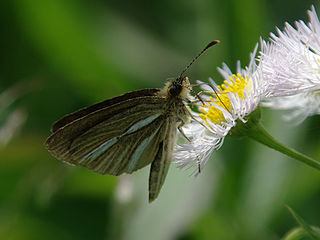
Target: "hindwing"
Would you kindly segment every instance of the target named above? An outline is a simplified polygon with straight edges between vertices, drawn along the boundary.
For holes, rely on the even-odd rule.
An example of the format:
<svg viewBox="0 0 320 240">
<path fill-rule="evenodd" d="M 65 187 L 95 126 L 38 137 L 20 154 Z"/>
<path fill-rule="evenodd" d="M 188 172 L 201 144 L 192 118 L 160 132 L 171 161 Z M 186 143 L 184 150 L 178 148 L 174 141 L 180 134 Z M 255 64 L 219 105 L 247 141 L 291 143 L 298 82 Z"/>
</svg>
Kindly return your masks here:
<svg viewBox="0 0 320 240">
<path fill-rule="evenodd" d="M 157 153 L 153 160 L 151 164 L 149 179 L 149 203 L 156 199 L 160 191 L 165 180 L 166 176 L 168 172 L 172 157 L 173 149 L 175 144 L 177 132 L 177 123 L 174 117 L 168 117 L 165 122 L 162 128 L 163 136 L 163 140 L 158 144 L 158 148 Z"/>
</svg>

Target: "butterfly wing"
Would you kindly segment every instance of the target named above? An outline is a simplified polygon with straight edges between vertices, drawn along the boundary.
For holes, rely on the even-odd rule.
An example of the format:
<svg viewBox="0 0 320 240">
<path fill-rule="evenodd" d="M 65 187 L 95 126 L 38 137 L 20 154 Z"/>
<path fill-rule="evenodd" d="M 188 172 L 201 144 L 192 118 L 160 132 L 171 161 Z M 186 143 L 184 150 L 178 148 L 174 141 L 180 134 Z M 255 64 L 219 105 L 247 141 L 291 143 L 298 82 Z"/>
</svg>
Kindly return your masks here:
<svg viewBox="0 0 320 240">
<path fill-rule="evenodd" d="M 165 123 L 162 127 L 163 137 L 162 141 L 158 145 L 158 149 L 155 157 L 153 161 L 152 161 L 149 178 L 149 203 L 156 199 L 161 189 L 166 177 L 171 162 L 174 145 L 176 141 L 177 128 L 177 124 L 172 116 L 167 118 Z"/>
<path fill-rule="evenodd" d="M 83 108 L 73 113 L 67 115 L 57 121 L 52 125 L 51 130 L 53 134 L 56 131 L 60 128 L 72 122 L 89 114 L 99 110 L 119 103 L 125 101 L 129 99 L 132 99 L 144 96 L 153 96 L 157 94 L 160 90 L 161 89 L 155 88 L 151 88 L 149 89 L 144 89 L 136 91 L 129 92 L 124 94 L 95 104 L 88 107 Z"/>
<path fill-rule="evenodd" d="M 126 100 L 110 106 L 90 113 L 73 121 L 58 129 L 47 139 L 46 144 L 49 151 L 55 156 L 63 161 L 76 165 L 81 165 L 103 174 L 119 175 L 125 172 L 130 173 L 149 164 L 154 158 L 157 152 L 157 146 L 160 140 L 163 138 L 161 129 L 166 122 L 163 110 L 166 105 L 166 101 L 165 97 L 155 96 L 146 96 Z"/>
<path fill-rule="evenodd" d="M 157 114 L 155 114 L 132 125 L 132 127 L 122 134 L 107 140 L 102 136 L 103 140 L 99 142 L 98 147 L 88 149 L 86 141 L 88 134 L 93 137 L 89 139 L 95 139 L 95 134 L 101 134 L 100 127 L 94 128 L 73 143 L 73 152 L 76 148 L 75 154 L 73 154 L 73 161 L 75 161 L 79 164 L 95 171 L 103 174 L 107 173 L 113 175 L 119 175 L 123 173 L 130 173 L 147 165 L 153 160 L 157 150 L 157 146 L 162 138 L 162 134 L 161 130 L 164 123 L 164 116 Z M 143 127 L 137 126 L 143 123 Z M 85 141 L 85 145 L 81 144 Z"/>
</svg>

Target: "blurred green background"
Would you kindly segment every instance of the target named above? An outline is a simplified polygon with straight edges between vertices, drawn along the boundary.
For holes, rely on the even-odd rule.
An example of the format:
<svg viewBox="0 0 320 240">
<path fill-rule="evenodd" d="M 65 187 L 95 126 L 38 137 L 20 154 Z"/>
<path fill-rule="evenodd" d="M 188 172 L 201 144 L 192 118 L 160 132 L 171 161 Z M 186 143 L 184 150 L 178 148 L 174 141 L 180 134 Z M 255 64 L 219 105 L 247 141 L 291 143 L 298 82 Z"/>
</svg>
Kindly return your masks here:
<svg viewBox="0 0 320 240">
<path fill-rule="evenodd" d="M 52 123 L 60 117 L 77 109 L 125 92 L 147 87 L 162 87 L 168 78 L 176 77 L 195 55 L 211 40 L 219 39 L 222 43 L 210 49 L 187 73 L 193 83 L 198 79 L 205 80 L 210 76 L 218 81 L 222 80 L 215 68 L 225 62 L 235 71 L 236 60 L 240 59 L 244 67 L 248 62 L 249 56 L 260 36 L 266 39 L 275 26 L 282 28 L 285 21 L 292 23 L 299 18 L 308 22 L 307 11 L 313 3 L 320 14 L 320 1 L 277 0 L 201 0 L 197 1 L 97 0 L 12 0 L 0 2 L 1 59 L 0 74 L 0 239 L 6 240 L 63 239 L 177 239 L 181 240 L 202 239 L 279 239 L 297 224 L 283 205 L 288 204 L 311 224 L 320 226 L 320 173 L 313 169 L 247 139 L 227 139 L 221 150 L 214 155 L 202 173 L 197 177 L 190 176 L 191 172 L 177 169 L 172 165 L 159 198 L 152 205 L 147 202 L 148 167 L 130 176 L 116 177 L 99 175 L 80 167 L 71 167 L 56 160 L 45 150 L 44 143 Z M 279 140 L 316 159 L 320 159 L 319 116 L 312 117 L 296 128 L 281 121 L 279 112 L 264 110 L 263 122 L 267 129 Z"/>
</svg>

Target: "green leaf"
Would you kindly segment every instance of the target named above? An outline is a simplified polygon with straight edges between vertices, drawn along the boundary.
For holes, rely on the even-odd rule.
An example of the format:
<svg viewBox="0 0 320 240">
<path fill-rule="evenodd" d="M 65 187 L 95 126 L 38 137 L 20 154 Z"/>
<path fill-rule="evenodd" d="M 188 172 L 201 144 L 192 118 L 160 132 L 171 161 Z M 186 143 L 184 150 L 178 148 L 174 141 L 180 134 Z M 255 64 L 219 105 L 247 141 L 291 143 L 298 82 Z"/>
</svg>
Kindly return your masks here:
<svg viewBox="0 0 320 240">
<path fill-rule="evenodd" d="M 282 239 L 283 240 L 298 240 L 302 239 L 302 238 L 307 236 L 307 235 L 306 231 L 302 228 L 300 227 L 296 227 L 298 228 L 295 228 L 291 230 L 287 233 L 286 234 Z"/>
<path fill-rule="evenodd" d="M 311 226 L 302 219 L 293 209 L 288 206 L 286 206 L 291 214 L 298 223 L 305 231 L 309 237 L 313 240 L 319 240 L 320 238 L 320 234 L 313 230 Z"/>
</svg>

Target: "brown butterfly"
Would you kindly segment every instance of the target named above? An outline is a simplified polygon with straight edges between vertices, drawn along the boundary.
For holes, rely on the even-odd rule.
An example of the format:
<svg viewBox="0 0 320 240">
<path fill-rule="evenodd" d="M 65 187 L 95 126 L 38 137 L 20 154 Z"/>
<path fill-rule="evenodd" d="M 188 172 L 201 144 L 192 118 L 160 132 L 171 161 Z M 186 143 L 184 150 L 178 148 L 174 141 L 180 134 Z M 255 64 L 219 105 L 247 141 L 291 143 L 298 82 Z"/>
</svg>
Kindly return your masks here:
<svg viewBox="0 0 320 240">
<path fill-rule="evenodd" d="M 52 133 L 46 141 L 47 148 L 56 158 L 73 165 L 80 165 L 102 174 L 119 175 L 132 172 L 151 164 L 149 179 L 149 203 L 156 199 L 165 180 L 170 164 L 178 130 L 185 136 L 181 128 L 184 124 L 188 122 L 190 113 L 186 106 L 191 100 L 190 92 L 192 88 L 187 77 L 182 76 L 185 72 L 202 53 L 220 41 L 213 41 L 204 48 L 183 71 L 179 77 L 167 83 L 163 89 L 153 88 L 129 92 L 82 109 L 70 114 L 55 122 L 51 129 Z"/>
</svg>

